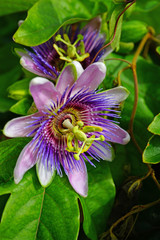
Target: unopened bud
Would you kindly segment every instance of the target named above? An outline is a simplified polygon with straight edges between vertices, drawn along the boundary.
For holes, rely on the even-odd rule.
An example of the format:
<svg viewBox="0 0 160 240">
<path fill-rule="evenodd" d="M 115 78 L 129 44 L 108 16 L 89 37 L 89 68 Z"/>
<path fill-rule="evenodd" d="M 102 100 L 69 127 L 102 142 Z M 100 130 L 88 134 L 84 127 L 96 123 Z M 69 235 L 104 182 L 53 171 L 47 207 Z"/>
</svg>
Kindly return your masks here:
<svg viewBox="0 0 160 240">
<path fill-rule="evenodd" d="M 124 21 L 122 26 L 121 41 L 124 42 L 131 42 L 135 43 L 141 40 L 148 31 L 147 26 L 147 24 L 143 22 L 135 20 L 131 21 Z"/>
</svg>

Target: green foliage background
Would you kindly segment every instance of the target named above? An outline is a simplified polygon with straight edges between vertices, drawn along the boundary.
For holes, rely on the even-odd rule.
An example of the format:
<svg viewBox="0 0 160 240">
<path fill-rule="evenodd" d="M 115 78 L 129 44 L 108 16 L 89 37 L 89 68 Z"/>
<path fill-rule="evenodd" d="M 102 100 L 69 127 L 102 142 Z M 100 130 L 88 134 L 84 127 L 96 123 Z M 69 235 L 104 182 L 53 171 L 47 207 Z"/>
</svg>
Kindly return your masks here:
<svg viewBox="0 0 160 240">
<path fill-rule="evenodd" d="M 56 176 L 52 184 L 46 189 L 40 186 L 34 168 L 27 172 L 19 184 L 15 185 L 13 179 L 13 170 L 19 154 L 23 148 L 28 142 L 28 138 L 6 139 L 3 134 L 2 129 L 7 121 L 19 115 L 26 115 L 32 103 L 32 98 L 28 90 L 29 82 L 34 75 L 22 69 L 19 63 L 19 59 L 14 52 L 14 48 L 24 47 L 19 45 L 34 46 L 46 41 L 63 25 L 90 19 L 100 14 L 103 20 L 102 31 L 106 33 L 106 42 L 110 41 L 113 35 L 115 24 L 118 16 L 126 6 L 125 1 L 113 0 L 91 0 L 87 1 L 73 0 L 64 0 L 60 1 L 54 0 L 0 0 L 0 20 L 1 24 L 0 39 L 0 126 L 1 130 L 0 141 L 0 214 L 1 218 L 0 231 L 0 239 L 5 240 L 13 239 L 18 240 L 55 240 L 120 239 L 149 239 L 158 240 L 160 235 L 160 205 L 155 206 L 146 210 L 138 216 L 132 216 L 120 224 L 115 230 L 114 235 L 103 237 L 111 225 L 130 210 L 135 204 L 145 204 L 156 200 L 160 197 L 159 190 L 150 176 L 141 184 L 137 186 L 137 180 L 143 177 L 148 172 L 146 163 L 152 163 L 157 179 L 160 180 L 159 164 L 160 160 L 160 119 L 159 115 L 160 97 L 160 59 L 158 42 L 151 42 L 147 56 L 142 55 L 138 58 L 137 67 L 139 94 L 138 104 L 133 129 L 138 144 L 143 151 L 141 156 L 132 140 L 127 146 L 114 145 L 115 153 L 115 160 L 111 163 L 101 162 L 96 164 L 96 169 L 87 164 L 89 183 L 89 193 L 87 198 L 80 197 L 71 187 L 66 176 L 62 178 Z M 160 27 L 159 23 L 160 5 L 159 0 L 152 1 L 148 0 L 137 0 L 136 4 L 129 8 L 118 23 L 115 40 L 111 44 L 115 51 L 106 58 L 120 58 L 131 62 L 139 43 L 149 30 L 149 26 L 154 29 L 156 38 L 160 39 Z M 121 74 L 121 83 L 130 91 L 130 95 L 122 107 L 121 125 L 124 129 L 128 129 L 130 119 L 134 103 L 134 81 L 132 72 L 129 68 Z M 126 63 L 119 61 L 105 59 L 107 74 L 102 86 L 105 89 L 111 88 L 117 85 L 117 78 L 119 71 L 125 67 Z M 23 24 L 18 28 L 18 20 L 25 20 Z M 133 226 L 135 231 L 128 235 Z"/>
</svg>

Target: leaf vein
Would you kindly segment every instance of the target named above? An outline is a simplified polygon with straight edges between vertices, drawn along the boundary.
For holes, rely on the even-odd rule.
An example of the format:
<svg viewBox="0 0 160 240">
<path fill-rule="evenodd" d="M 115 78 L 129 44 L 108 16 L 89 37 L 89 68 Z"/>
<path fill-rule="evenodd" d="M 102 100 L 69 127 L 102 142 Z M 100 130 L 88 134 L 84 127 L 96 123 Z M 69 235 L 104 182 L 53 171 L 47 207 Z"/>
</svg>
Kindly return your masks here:
<svg viewBox="0 0 160 240">
<path fill-rule="evenodd" d="M 42 198 L 42 202 L 40 210 L 40 214 L 39 215 L 37 227 L 35 236 L 35 240 L 37 237 L 38 229 L 40 222 L 40 220 L 42 212 L 43 205 L 45 192 L 45 188 L 44 187 L 43 197 Z"/>
</svg>

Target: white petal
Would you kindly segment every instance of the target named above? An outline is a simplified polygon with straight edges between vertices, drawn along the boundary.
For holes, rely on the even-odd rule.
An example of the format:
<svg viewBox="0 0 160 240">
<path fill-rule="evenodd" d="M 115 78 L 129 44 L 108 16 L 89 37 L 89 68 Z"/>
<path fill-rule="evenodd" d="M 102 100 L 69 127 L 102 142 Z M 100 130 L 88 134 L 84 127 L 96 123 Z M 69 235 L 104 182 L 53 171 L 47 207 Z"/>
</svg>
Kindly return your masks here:
<svg viewBox="0 0 160 240">
<path fill-rule="evenodd" d="M 72 64 L 74 64 L 76 68 L 77 74 L 77 78 L 79 78 L 79 77 L 84 71 L 84 70 L 81 64 L 77 61 L 73 61 Z"/>
<path fill-rule="evenodd" d="M 32 141 L 28 143 L 24 148 L 20 154 L 15 167 L 14 172 L 14 180 L 17 185 L 21 180 L 22 179 L 24 174 L 31 168 L 35 165 L 36 161 L 36 156 L 33 152 L 33 151 L 35 144 L 32 143 Z"/>
<path fill-rule="evenodd" d="M 105 48 L 105 53 L 102 55 L 101 60 L 105 59 L 112 51 L 113 53 L 113 50 L 111 46 L 107 46 L 109 47 Z"/>
<path fill-rule="evenodd" d="M 53 179 L 55 175 L 55 171 L 53 169 L 53 167 L 52 169 L 49 163 L 47 168 L 47 166 L 44 166 L 44 165 L 41 160 L 39 160 L 36 165 L 37 174 L 41 185 L 44 187 L 45 187 L 49 186 Z"/>
<path fill-rule="evenodd" d="M 115 103 L 119 103 L 123 101 L 128 97 L 129 93 L 129 92 L 126 88 L 122 86 L 117 86 L 119 87 L 116 87 L 112 89 L 105 91 L 106 96 L 108 96 L 112 97 L 113 100 L 115 100 Z"/>
<path fill-rule="evenodd" d="M 36 127 L 26 128 L 27 124 L 28 126 L 29 121 L 33 121 L 32 117 L 39 116 L 40 116 L 40 113 L 36 113 L 28 116 L 22 117 L 21 117 L 13 119 L 6 124 L 3 131 L 5 136 L 10 137 L 23 137 L 27 136 L 28 132 L 29 133 L 37 127 L 35 126 Z"/>
</svg>

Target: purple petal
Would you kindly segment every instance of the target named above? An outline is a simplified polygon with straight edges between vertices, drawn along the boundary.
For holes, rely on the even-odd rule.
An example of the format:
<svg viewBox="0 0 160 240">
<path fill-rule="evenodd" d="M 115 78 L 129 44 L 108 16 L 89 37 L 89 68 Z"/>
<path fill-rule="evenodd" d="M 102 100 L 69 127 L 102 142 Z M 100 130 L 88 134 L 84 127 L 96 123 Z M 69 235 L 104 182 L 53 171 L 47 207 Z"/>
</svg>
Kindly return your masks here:
<svg viewBox="0 0 160 240">
<path fill-rule="evenodd" d="M 60 75 L 58 80 L 57 83 L 56 87 L 57 91 L 59 91 L 62 95 L 63 93 L 68 86 L 69 88 L 73 85 L 77 78 L 77 73 L 76 68 L 74 64 L 70 64 L 66 66 Z"/>
<path fill-rule="evenodd" d="M 82 30 L 82 31 L 87 30 L 93 32 L 91 31 L 95 31 L 99 32 L 101 25 L 101 21 L 102 21 L 100 16 L 98 16 L 94 18 L 90 21 L 89 22 Z"/>
<path fill-rule="evenodd" d="M 105 95 L 110 97 L 116 102 L 114 103 L 119 103 L 123 101 L 128 97 L 129 93 L 129 92 L 125 87 L 119 86 L 117 87 L 116 87 L 112 89 L 105 91 Z"/>
<path fill-rule="evenodd" d="M 44 166 L 44 163 L 40 160 L 39 160 L 36 165 L 37 174 L 40 182 L 43 187 L 45 187 L 49 186 L 53 179 L 55 175 L 55 170 L 54 172 L 53 167 L 52 169 L 49 163 L 48 166 Z"/>
<path fill-rule="evenodd" d="M 23 67 L 24 68 L 30 72 L 31 72 L 37 75 L 44 77 L 46 77 L 46 74 L 43 74 L 40 70 L 39 72 L 36 65 L 30 57 L 25 54 L 25 56 L 24 56 L 20 59 L 20 63 Z"/>
<path fill-rule="evenodd" d="M 97 62 L 90 65 L 90 66 L 86 68 L 84 72 L 81 74 L 76 83 L 75 87 L 76 91 L 80 90 L 81 89 L 95 90 L 103 80 L 105 77 L 106 71 L 106 67 L 104 63 L 100 62 Z"/>
<path fill-rule="evenodd" d="M 19 156 L 18 160 L 17 161 L 14 171 L 14 180 L 17 185 L 21 180 L 22 179 L 24 174 L 31 168 L 35 165 L 36 161 L 36 153 L 33 153 L 35 143 L 34 145 L 32 142 L 32 141 L 26 145 Z"/>
<path fill-rule="evenodd" d="M 118 143 L 123 145 L 127 144 L 130 140 L 130 135 L 127 133 L 129 132 L 127 132 L 117 125 L 113 123 L 110 122 L 109 124 L 109 128 L 104 128 L 102 129 L 107 131 L 106 135 L 107 137 L 108 135 L 108 140 L 107 138 L 106 136 L 106 142 L 107 141 Z M 105 137 L 105 134 L 104 135 Z"/>
<path fill-rule="evenodd" d="M 68 172 L 68 176 L 70 183 L 74 189 L 77 193 L 84 197 L 86 197 L 88 192 L 88 176 L 86 167 L 85 163 L 81 160 L 79 160 L 81 165 L 81 170 L 79 170 L 75 168 Z"/>
<path fill-rule="evenodd" d="M 91 146 L 90 151 L 92 151 L 92 150 L 96 153 L 98 157 L 104 160 L 111 161 L 112 161 L 114 157 L 114 153 L 113 148 L 109 146 L 104 142 L 102 144 L 98 142 L 93 142 L 95 143 Z"/>
<path fill-rule="evenodd" d="M 105 50 L 100 59 L 102 60 L 106 58 L 112 51 L 113 53 L 113 48 L 110 46 L 109 46 L 105 48 Z"/>
<path fill-rule="evenodd" d="M 5 126 L 3 131 L 5 136 L 10 137 L 23 137 L 28 136 L 26 135 L 30 133 L 30 132 L 36 128 L 36 126 L 34 127 L 26 128 L 26 127 L 30 121 L 33 121 L 32 117 L 36 117 L 40 116 L 40 113 L 36 113 L 28 116 L 16 118 L 8 122 Z"/>
<path fill-rule="evenodd" d="M 56 89 L 53 83 L 52 83 L 48 80 L 44 78 L 38 77 L 37 77 L 33 79 L 32 80 L 30 83 L 30 90 L 33 97 L 35 103 L 38 109 L 43 109 L 45 105 L 46 106 L 49 106 L 52 100 L 56 102 L 58 100 L 56 99 L 61 97 L 61 95 Z"/>
</svg>

